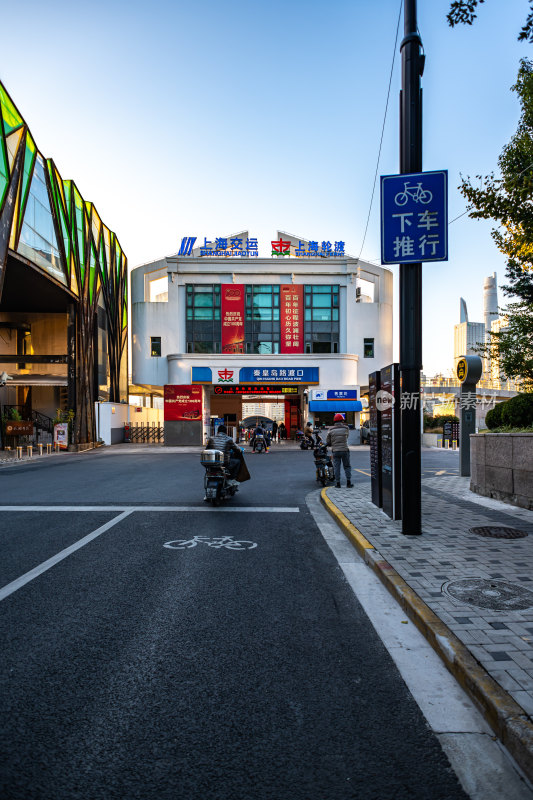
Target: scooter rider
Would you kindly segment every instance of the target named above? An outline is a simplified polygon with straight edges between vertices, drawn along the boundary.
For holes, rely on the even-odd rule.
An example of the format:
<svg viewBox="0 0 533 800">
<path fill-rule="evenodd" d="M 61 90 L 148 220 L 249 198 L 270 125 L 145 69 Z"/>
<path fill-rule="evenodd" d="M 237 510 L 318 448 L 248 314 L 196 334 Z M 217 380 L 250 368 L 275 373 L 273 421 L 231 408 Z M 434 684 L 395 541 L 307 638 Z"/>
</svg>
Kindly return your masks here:
<svg viewBox="0 0 533 800">
<path fill-rule="evenodd" d="M 256 436 L 259 435 L 263 436 L 266 446 L 266 442 L 267 442 L 265 429 L 259 424 L 254 430 L 252 438 L 250 443 L 252 446 L 252 451 L 255 452 L 256 444 Z"/>
<path fill-rule="evenodd" d="M 237 447 L 232 438 L 227 435 L 227 429 L 225 425 L 219 425 L 215 437 L 210 437 L 207 443 L 207 448 L 221 450 L 224 454 L 224 461 L 232 480 L 235 480 L 240 468 L 243 457 L 242 451 Z"/>
</svg>

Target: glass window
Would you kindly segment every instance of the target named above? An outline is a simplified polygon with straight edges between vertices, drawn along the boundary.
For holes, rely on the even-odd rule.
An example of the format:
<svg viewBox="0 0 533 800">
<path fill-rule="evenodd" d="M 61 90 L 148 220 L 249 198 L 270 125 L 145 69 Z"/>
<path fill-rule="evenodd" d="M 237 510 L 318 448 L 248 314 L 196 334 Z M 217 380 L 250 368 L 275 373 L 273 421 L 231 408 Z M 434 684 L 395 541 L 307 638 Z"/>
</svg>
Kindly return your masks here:
<svg viewBox="0 0 533 800">
<path fill-rule="evenodd" d="M 313 308 L 312 313 L 312 321 L 326 321 L 331 320 L 331 308 L 321 308 L 317 309 Z"/>
<path fill-rule="evenodd" d="M 213 319 L 213 309 L 209 308 L 195 307 L 193 313 L 193 319 L 198 320 L 209 320 Z"/>
<path fill-rule="evenodd" d="M 331 307 L 331 295 L 319 294 L 313 294 L 312 302 L 313 308 L 322 307 Z"/>
<path fill-rule="evenodd" d="M 194 304 L 196 308 L 201 307 L 213 307 L 213 295 L 211 291 L 209 294 L 205 293 L 195 293 Z"/>
<path fill-rule="evenodd" d="M 151 357 L 161 357 L 161 337 L 151 337 Z"/>
<path fill-rule="evenodd" d="M 364 358 L 374 358 L 374 338 L 364 338 L 364 352 L 363 354 Z"/>
</svg>

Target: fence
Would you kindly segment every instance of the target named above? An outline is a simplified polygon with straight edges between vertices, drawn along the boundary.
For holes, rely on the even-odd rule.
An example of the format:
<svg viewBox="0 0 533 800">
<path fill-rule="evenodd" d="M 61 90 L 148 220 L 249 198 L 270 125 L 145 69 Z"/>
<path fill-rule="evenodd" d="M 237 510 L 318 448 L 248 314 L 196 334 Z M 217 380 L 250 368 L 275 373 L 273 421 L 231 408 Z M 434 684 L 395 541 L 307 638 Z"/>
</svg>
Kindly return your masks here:
<svg viewBox="0 0 533 800">
<path fill-rule="evenodd" d="M 164 443 L 164 426 L 153 423 L 124 423 L 124 441 L 129 443 L 146 444 L 151 443 L 156 444 L 160 444 Z"/>
</svg>

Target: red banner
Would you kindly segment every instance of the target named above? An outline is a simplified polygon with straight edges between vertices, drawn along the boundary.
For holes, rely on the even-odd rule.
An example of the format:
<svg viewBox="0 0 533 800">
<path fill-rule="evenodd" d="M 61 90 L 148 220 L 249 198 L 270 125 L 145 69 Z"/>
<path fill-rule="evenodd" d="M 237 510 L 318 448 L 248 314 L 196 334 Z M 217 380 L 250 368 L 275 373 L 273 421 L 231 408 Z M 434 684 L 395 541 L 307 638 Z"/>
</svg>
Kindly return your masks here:
<svg viewBox="0 0 533 800">
<path fill-rule="evenodd" d="M 164 385 L 164 421 L 201 421 L 203 408 L 203 387 L 199 385 Z"/>
<path fill-rule="evenodd" d="M 303 297 L 303 285 L 281 285 L 280 290 L 280 313 L 281 331 L 280 354 L 286 354 L 303 353 L 304 349 L 304 320 Z"/>
<path fill-rule="evenodd" d="M 221 288 L 221 303 L 222 335 L 221 339 L 222 353 L 244 353 L 245 328 L 244 324 L 245 314 L 245 289 L 244 285 L 232 284 L 223 284 Z"/>
</svg>

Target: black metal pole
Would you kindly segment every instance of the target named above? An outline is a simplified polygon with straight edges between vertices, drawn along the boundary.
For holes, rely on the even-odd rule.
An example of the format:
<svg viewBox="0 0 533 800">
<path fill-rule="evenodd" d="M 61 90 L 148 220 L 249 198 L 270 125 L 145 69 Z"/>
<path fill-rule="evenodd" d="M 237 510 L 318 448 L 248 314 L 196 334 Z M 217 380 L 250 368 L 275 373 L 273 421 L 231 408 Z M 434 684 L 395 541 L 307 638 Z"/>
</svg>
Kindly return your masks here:
<svg viewBox="0 0 533 800">
<path fill-rule="evenodd" d="M 409 401 L 404 404 L 401 417 L 402 439 L 402 533 L 407 534 L 421 534 L 421 477 L 420 374 L 422 367 L 422 263 L 400 264 L 400 353 L 401 391 L 408 394 Z M 404 0 L 404 38 L 400 47 L 402 58 L 402 88 L 400 96 L 400 173 L 422 172 L 422 101 L 420 78 L 423 66 L 423 58 L 421 54 L 421 41 L 417 28 L 416 0 Z"/>
</svg>

